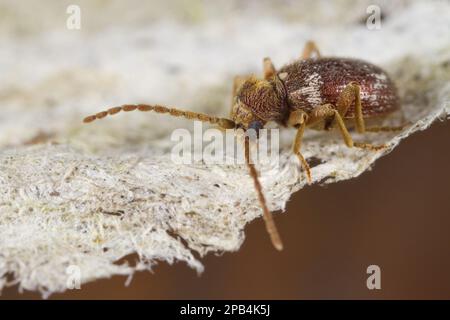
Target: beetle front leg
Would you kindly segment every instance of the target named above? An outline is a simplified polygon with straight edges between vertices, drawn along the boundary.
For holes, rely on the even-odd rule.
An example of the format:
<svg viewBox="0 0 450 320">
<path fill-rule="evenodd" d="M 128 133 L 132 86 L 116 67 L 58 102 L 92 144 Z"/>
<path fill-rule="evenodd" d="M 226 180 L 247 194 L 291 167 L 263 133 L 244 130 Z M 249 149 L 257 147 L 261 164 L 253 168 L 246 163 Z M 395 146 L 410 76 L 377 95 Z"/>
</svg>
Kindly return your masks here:
<svg viewBox="0 0 450 320">
<path fill-rule="evenodd" d="M 305 112 L 300 110 L 296 110 L 291 112 L 288 120 L 288 125 L 293 127 L 297 129 L 297 133 L 293 145 L 293 150 L 294 154 L 296 154 L 306 173 L 308 182 L 310 184 L 312 183 L 311 172 L 309 165 L 300 151 L 301 145 L 302 140 L 307 121 L 307 116 Z"/>
<path fill-rule="evenodd" d="M 312 41 L 308 41 L 305 45 L 303 50 L 301 58 L 304 59 L 309 59 L 315 53 L 317 57 L 318 58 L 322 57 L 321 56 L 320 52 L 316 44 Z"/>
</svg>

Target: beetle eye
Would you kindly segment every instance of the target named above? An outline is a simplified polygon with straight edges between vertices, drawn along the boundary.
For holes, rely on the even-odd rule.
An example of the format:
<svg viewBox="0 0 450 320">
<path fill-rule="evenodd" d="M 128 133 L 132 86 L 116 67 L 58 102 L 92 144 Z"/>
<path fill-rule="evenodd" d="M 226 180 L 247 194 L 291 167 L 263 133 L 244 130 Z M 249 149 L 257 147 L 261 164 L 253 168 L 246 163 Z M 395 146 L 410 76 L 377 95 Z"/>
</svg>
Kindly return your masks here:
<svg viewBox="0 0 450 320">
<path fill-rule="evenodd" d="M 259 130 L 263 128 L 263 123 L 261 121 L 257 121 L 257 120 L 255 121 L 251 121 L 249 124 L 248 129 L 252 129 L 258 132 Z"/>
</svg>

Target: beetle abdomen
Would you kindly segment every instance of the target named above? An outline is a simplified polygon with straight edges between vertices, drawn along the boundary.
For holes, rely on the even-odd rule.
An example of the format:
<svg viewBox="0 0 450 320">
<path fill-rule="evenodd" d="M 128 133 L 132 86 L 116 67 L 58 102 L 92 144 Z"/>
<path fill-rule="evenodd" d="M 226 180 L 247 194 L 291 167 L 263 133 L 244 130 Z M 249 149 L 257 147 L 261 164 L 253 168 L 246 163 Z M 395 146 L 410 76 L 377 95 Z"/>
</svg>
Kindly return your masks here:
<svg viewBox="0 0 450 320">
<path fill-rule="evenodd" d="M 287 93 L 289 106 L 293 109 L 301 109 L 309 112 L 316 106 L 329 103 L 335 105 L 340 94 L 347 84 L 354 82 L 360 85 L 360 92 L 363 114 L 364 117 L 369 117 L 386 114 L 396 109 L 399 105 L 399 101 L 395 86 L 386 73 L 380 68 L 372 64 L 361 60 L 342 58 L 321 58 L 315 59 L 299 60 L 282 68 L 278 73 L 279 77 L 284 83 Z M 344 117 L 349 118 L 354 117 L 354 104 L 352 104 Z"/>
</svg>

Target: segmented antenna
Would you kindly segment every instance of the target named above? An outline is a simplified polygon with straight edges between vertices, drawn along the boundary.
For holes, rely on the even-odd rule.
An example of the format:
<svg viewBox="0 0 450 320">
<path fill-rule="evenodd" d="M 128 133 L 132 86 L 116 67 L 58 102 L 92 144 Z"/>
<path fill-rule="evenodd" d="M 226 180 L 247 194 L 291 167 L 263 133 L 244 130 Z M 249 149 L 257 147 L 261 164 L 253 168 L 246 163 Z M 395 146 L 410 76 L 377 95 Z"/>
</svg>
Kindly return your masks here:
<svg viewBox="0 0 450 320">
<path fill-rule="evenodd" d="M 250 151 L 249 138 L 247 135 L 245 138 L 245 155 L 246 163 L 249 169 L 249 172 L 254 182 L 255 188 L 257 192 L 259 201 L 261 206 L 263 210 L 263 218 L 265 223 L 266 229 L 275 248 L 280 251 L 283 250 L 283 244 L 272 215 L 267 206 L 266 200 L 262 191 L 262 187 L 258 178 L 258 174 L 254 165 L 251 160 L 250 155 Z"/>
<path fill-rule="evenodd" d="M 153 105 L 141 104 L 133 105 L 129 104 L 111 108 L 105 111 L 102 111 L 90 116 L 85 117 L 83 121 L 85 123 L 89 123 L 95 120 L 104 118 L 108 115 L 113 115 L 118 113 L 121 111 L 128 112 L 136 110 L 145 112 L 148 111 L 152 111 L 163 114 L 168 114 L 175 117 L 181 117 L 192 120 L 198 120 L 204 122 L 208 122 L 212 124 L 216 124 L 225 129 L 230 129 L 235 128 L 235 124 L 231 119 L 221 118 L 200 113 L 189 111 L 185 111 L 174 108 L 157 105 Z"/>
</svg>

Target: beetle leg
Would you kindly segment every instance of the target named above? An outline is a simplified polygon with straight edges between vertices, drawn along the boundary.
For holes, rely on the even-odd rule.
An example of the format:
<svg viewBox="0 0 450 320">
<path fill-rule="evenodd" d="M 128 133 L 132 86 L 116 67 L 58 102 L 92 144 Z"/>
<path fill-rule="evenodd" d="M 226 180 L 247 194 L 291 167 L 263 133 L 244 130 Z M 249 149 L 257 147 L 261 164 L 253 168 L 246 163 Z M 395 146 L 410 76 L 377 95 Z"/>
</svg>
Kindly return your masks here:
<svg viewBox="0 0 450 320">
<path fill-rule="evenodd" d="M 264 79 L 268 80 L 276 74 L 276 70 L 270 58 L 266 57 L 263 61 L 263 71 Z"/>
<path fill-rule="evenodd" d="M 339 130 L 340 130 L 345 142 L 348 147 L 356 147 L 364 149 L 367 149 L 375 151 L 380 150 L 386 147 L 385 145 L 376 145 L 365 143 L 354 142 L 349 133 L 343 120 L 341 116 L 337 110 L 334 110 L 334 116 L 338 124 Z"/>
<path fill-rule="evenodd" d="M 354 82 L 352 82 L 347 85 L 339 95 L 336 107 L 340 115 L 344 117 L 353 102 L 355 102 L 355 123 L 357 132 L 362 133 L 366 131 L 364 118 L 363 117 L 361 100 L 360 93 L 360 85 Z"/>
<path fill-rule="evenodd" d="M 307 59 L 311 58 L 312 54 L 315 53 L 317 57 L 318 58 L 322 57 L 318 48 L 315 43 L 316 42 L 310 41 L 309 41 L 305 44 L 301 58 L 303 59 Z"/>
<path fill-rule="evenodd" d="M 318 122 L 322 120 L 326 120 L 332 118 L 332 120 L 336 122 L 344 140 L 345 144 L 349 147 L 355 147 L 372 150 L 379 150 L 385 148 L 385 145 L 379 145 L 379 146 L 371 144 L 354 142 L 349 132 L 341 115 L 338 110 L 334 108 L 332 104 L 325 104 L 317 107 L 313 109 L 308 120 L 307 125 L 313 125 Z"/>
<path fill-rule="evenodd" d="M 312 182 L 311 173 L 309 165 L 300 151 L 301 145 L 302 140 L 307 121 L 307 116 L 305 112 L 300 110 L 295 111 L 291 112 L 288 121 L 288 125 L 297 128 L 297 133 L 293 145 L 293 152 L 296 154 L 306 173 L 308 182 L 310 185 Z"/>
<path fill-rule="evenodd" d="M 403 129 L 406 125 L 396 126 L 378 126 L 366 128 L 365 126 L 365 122 L 362 111 L 362 107 L 360 93 L 360 85 L 354 82 L 351 82 L 345 87 L 339 96 L 337 103 L 337 109 L 340 115 L 344 117 L 352 103 L 355 102 L 355 114 L 354 119 L 357 132 L 361 133 L 368 132 L 386 132 L 399 131 Z"/>
<path fill-rule="evenodd" d="M 355 145 L 351 136 L 348 131 L 344 122 L 339 112 L 330 105 L 328 105 L 331 110 L 329 110 L 329 115 L 333 117 L 336 121 L 343 138 L 346 145 L 351 148 Z"/>
</svg>

